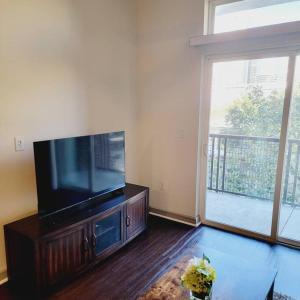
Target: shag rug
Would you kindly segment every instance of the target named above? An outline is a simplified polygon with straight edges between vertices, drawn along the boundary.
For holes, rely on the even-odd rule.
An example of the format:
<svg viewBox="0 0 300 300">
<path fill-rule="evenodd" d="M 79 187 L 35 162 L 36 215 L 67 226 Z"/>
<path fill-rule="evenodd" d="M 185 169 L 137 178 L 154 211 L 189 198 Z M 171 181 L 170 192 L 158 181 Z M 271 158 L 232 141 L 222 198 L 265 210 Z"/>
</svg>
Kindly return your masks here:
<svg viewBox="0 0 300 300">
<path fill-rule="evenodd" d="M 184 259 L 180 261 L 168 272 L 164 275 L 143 295 L 138 298 L 138 300 L 189 300 L 189 291 L 181 286 L 180 278 L 186 267 L 189 258 L 185 257 Z M 273 300 L 297 300 L 285 295 L 284 295 L 274 292 Z"/>
</svg>

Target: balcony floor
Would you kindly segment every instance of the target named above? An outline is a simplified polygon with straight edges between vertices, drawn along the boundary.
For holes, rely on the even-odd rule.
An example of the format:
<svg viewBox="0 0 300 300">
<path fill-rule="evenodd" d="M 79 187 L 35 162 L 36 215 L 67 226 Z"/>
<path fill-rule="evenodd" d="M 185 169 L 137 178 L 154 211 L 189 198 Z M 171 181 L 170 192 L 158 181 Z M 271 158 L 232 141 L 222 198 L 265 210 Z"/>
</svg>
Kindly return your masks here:
<svg viewBox="0 0 300 300">
<path fill-rule="evenodd" d="M 256 232 L 270 236 L 273 204 L 272 202 L 243 196 L 238 196 L 233 194 L 210 191 L 207 191 L 206 212 L 206 219 L 213 221 Z M 279 236 L 298 241 L 300 241 L 300 208 L 293 207 L 289 205 L 283 205 L 281 208 L 281 212 L 279 226 Z"/>
</svg>

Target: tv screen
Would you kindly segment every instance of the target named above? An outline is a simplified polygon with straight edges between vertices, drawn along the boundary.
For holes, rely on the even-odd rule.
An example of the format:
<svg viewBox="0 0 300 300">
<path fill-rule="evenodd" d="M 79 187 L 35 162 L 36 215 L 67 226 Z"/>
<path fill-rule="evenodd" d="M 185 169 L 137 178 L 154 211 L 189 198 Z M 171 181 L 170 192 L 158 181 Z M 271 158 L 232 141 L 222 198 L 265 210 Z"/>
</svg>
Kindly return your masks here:
<svg viewBox="0 0 300 300">
<path fill-rule="evenodd" d="M 40 215 L 48 215 L 83 203 L 96 197 L 121 188 L 125 186 L 125 139 L 124 132 L 115 132 L 111 133 L 76 137 L 34 142 L 34 152 L 36 176 L 38 199 L 38 211 Z"/>
</svg>

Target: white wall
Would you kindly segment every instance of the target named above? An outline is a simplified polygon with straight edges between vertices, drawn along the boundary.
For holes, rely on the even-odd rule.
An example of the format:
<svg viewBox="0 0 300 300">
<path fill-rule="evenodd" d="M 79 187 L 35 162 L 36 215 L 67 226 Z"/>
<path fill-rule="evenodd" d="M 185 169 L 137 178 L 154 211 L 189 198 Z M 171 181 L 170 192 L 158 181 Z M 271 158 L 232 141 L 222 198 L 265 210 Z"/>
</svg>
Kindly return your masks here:
<svg viewBox="0 0 300 300">
<path fill-rule="evenodd" d="M 140 130 L 139 134 L 140 172 L 140 182 L 151 187 L 150 203 L 151 207 L 186 216 L 195 217 L 196 213 L 196 175 L 197 153 L 198 119 L 200 92 L 200 59 L 199 50 L 188 46 L 189 36 L 198 35 L 202 32 L 204 0 L 138 0 L 138 84 L 139 120 Z"/>
<path fill-rule="evenodd" d="M 36 211 L 37 207 L 32 142 L 36 140 L 116 130 L 127 130 L 126 159 L 127 180 L 137 182 L 136 145 L 135 135 L 136 131 L 135 63 L 136 47 L 136 9 L 135 0 L 0 0 L 0 195 L 0 226 Z M 25 137 L 25 152 L 14 152 L 14 139 L 17 134 Z M 2 228 L 0 234 L 0 274 L 6 267 Z"/>
<path fill-rule="evenodd" d="M 136 119 L 137 115 L 136 94 L 136 5 L 135 0 L 75 0 L 77 4 L 76 9 L 80 19 L 81 28 L 80 29 L 82 51 L 81 52 L 81 70 L 85 80 L 87 97 L 89 101 L 89 118 L 90 128 L 94 132 L 126 130 L 126 172 L 127 180 L 133 182 L 137 182 L 136 139 L 137 126 Z"/>
<path fill-rule="evenodd" d="M 128 181 L 141 183 L 151 187 L 150 205 L 155 208 L 192 217 L 196 216 L 196 170 L 200 72 L 199 50 L 188 47 L 188 37 L 201 33 L 203 0 L 7 0 L 0 0 L 0 209 L 0 226 L 36 211 L 37 207 L 32 142 L 36 140 L 126 129 L 126 172 Z M 17 135 L 25 136 L 26 148 L 24 152 L 15 152 L 13 138 Z M 6 268 L 2 229 L 0 235 L 0 272 Z"/>
</svg>

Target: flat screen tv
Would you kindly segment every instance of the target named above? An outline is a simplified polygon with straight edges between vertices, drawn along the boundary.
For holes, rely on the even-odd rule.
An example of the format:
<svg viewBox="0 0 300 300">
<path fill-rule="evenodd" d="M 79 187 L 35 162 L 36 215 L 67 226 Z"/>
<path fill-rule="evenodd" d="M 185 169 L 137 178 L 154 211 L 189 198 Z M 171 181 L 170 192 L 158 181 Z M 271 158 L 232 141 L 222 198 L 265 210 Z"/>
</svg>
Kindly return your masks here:
<svg viewBox="0 0 300 300">
<path fill-rule="evenodd" d="M 124 132 L 114 132 L 110 133 L 75 137 L 34 142 L 34 152 L 37 188 L 38 200 L 38 212 L 40 216 L 45 216 L 65 210 L 69 208 L 79 206 L 102 195 L 121 189 L 125 186 L 125 136 Z"/>
</svg>

